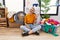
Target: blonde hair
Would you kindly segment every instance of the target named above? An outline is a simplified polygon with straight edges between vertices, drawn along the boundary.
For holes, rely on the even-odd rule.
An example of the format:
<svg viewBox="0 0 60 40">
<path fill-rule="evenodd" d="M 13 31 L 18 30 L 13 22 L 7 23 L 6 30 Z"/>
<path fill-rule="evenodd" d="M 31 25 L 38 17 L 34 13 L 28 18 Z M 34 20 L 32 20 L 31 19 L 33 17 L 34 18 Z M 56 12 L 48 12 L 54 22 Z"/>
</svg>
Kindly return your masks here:
<svg viewBox="0 0 60 40">
<path fill-rule="evenodd" d="M 33 6 L 32 8 L 29 9 L 32 10 L 32 9 L 35 10 Z"/>
</svg>

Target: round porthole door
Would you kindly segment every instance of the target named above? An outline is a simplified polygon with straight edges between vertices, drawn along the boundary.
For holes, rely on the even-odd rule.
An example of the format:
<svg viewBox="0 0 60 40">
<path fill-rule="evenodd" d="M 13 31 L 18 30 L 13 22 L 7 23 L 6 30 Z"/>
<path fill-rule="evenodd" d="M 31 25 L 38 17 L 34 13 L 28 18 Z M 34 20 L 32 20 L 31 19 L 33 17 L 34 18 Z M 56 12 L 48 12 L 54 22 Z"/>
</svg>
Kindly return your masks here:
<svg viewBox="0 0 60 40">
<path fill-rule="evenodd" d="M 24 24 L 24 19 L 25 13 L 21 11 L 19 12 L 17 12 L 14 16 L 14 18 L 15 22 L 21 24 L 21 25 Z"/>
</svg>

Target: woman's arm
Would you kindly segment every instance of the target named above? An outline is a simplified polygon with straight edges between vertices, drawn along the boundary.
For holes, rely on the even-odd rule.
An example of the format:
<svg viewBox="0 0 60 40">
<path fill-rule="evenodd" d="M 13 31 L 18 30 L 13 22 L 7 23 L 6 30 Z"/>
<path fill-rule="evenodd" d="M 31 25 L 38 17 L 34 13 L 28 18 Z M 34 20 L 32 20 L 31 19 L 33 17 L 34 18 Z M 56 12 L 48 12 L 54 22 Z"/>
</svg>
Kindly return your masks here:
<svg viewBox="0 0 60 40">
<path fill-rule="evenodd" d="M 27 18 L 27 14 L 24 19 L 24 23 L 26 27 L 30 27 L 29 26 L 26 22 L 27 22 L 26 18 L 27 20 L 26 16 Z"/>
</svg>

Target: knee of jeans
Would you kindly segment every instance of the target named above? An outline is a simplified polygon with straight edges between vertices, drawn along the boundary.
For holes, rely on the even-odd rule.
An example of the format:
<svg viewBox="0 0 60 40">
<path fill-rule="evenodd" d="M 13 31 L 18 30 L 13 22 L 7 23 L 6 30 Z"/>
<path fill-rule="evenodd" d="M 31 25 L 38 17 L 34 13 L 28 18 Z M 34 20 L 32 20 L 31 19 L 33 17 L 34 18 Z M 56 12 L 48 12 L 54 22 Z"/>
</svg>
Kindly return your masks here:
<svg viewBox="0 0 60 40">
<path fill-rule="evenodd" d="M 20 25 L 20 29 L 23 29 L 24 28 L 23 24 L 21 27 Z"/>
<path fill-rule="evenodd" d="M 41 25 L 39 25 L 38 26 L 41 30 Z"/>
</svg>

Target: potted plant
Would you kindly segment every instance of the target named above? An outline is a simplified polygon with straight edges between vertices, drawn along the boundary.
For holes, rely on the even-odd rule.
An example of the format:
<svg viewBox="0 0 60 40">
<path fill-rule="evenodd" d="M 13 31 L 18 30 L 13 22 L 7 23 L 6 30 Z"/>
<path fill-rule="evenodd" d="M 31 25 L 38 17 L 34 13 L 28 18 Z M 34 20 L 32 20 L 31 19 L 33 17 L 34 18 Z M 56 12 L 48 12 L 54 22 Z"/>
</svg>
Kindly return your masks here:
<svg viewBox="0 0 60 40">
<path fill-rule="evenodd" d="M 0 4 L 0 8 L 2 6 L 1 2 Z"/>
<path fill-rule="evenodd" d="M 43 17 L 41 18 L 49 18 L 51 16 L 46 13 L 50 10 L 50 7 L 49 6 L 50 0 L 38 0 L 39 4 L 40 7 L 44 9 L 41 9 L 41 12 L 45 14 L 41 16 Z"/>
</svg>

